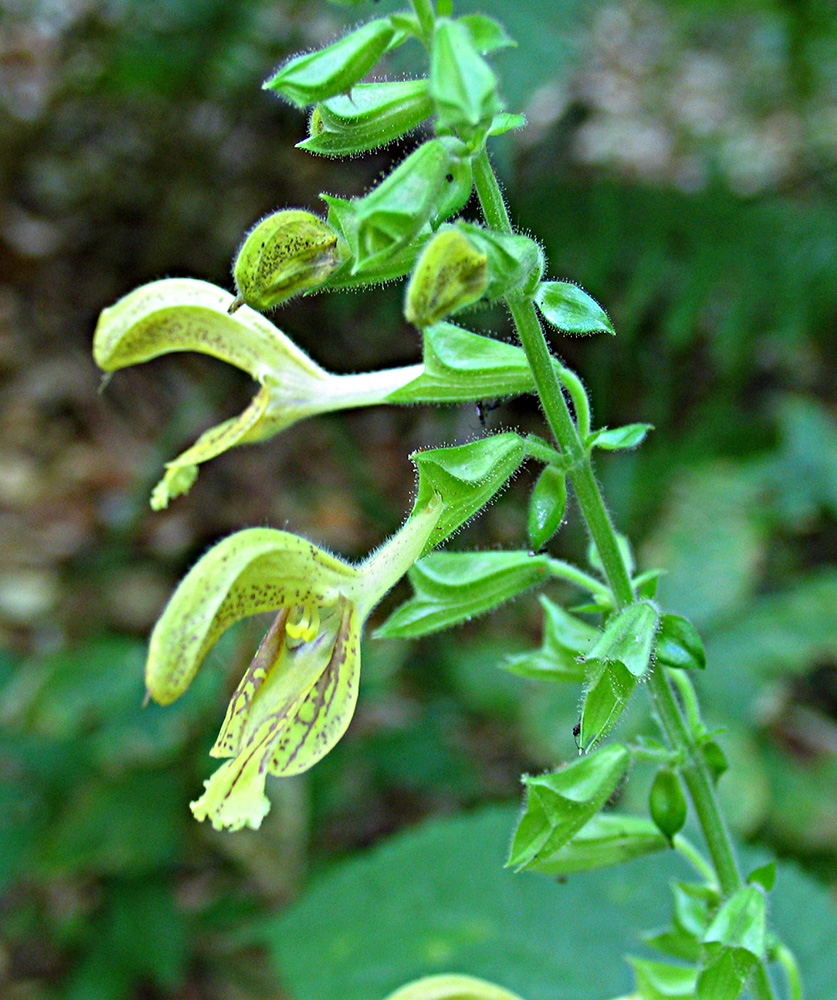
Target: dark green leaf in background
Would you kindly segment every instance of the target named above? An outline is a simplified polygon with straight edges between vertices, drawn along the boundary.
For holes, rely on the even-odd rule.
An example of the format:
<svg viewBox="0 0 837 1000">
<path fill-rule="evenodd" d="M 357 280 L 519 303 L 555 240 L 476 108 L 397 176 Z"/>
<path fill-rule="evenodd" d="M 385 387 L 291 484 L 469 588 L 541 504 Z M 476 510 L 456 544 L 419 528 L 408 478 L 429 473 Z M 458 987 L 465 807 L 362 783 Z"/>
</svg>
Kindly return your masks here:
<svg viewBox="0 0 837 1000">
<path fill-rule="evenodd" d="M 622 955 L 637 951 L 636 927 L 662 924 L 670 912 L 669 878 L 685 873 L 683 862 L 671 852 L 610 869 L 570 877 L 566 885 L 529 873 L 514 874 L 502 867 L 515 811 L 493 807 L 463 816 L 433 822 L 397 836 L 364 856 L 339 865 L 318 880 L 306 894 L 280 917 L 254 926 L 253 937 L 266 941 L 293 1000 L 377 1000 L 413 977 L 456 970 L 499 982 L 528 1000 L 605 1000 L 628 992 L 632 977 Z M 833 943 L 837 938 L 837 911 L 826 890 L 788 866 L 781 870 L 771 913 L 776 929 L 797 955 L 811 998 L 830 997 L 833 986 Z"/>
</svg>

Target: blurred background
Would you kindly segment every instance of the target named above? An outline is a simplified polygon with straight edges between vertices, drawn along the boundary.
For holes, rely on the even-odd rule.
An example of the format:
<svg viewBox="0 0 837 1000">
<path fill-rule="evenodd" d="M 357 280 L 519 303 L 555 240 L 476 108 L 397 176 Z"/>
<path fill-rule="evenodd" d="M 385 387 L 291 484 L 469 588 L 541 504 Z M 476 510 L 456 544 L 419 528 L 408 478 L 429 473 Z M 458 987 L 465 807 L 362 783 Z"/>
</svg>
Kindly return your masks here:
<svg viewBox="0 0 837 1000">
<path fill-rule="evenodd" d="M 209 544 L 242 525 L 284 526 L 353 559 L 361 556 L 401 523 L 414 485 L 408 451 L 483 434 L 476 408 L 383 408 L 309 420 L 263 446 L 235 450 L 204 466 L 191 494 L 152 514 L 147 498 L 164 465 L 207 427 L 241 411 L 254 389 L 245 375 L 210 359 L 181 353 L 117 374 L 103 393 L 89 350 L 99 311 L 144 281 L 186 274 L 230 287 L 230 262 L 246 228 L 277 206 L 319 207 L 318 193 L 360 194 L 415 141 L 349 162 L 317 159 L 293 147 L 307 133 L 305 117 L 259 87 L 285 54 L 329 42 L 359 11 L 314 0 L 0 0 L 0 994 L 9 999 L 280 997 L 280 973 L 240 927 L 257 927 L 303 891 L 311 876 L 416 820 L 519 797 L 519 775 L 570 757 L 578 691 L 537 689 L 498 668 L 506 656 L 540 643 L 539 604 L 528 597 L 456 632 L 417 643 L 366 641 L 361 704 L 346 739 L 306 777 L 272 785 L 274 807 L 260 834 L 219 835 L 194 823 L 186 807 L 213 766 L 208 757 L 229 691 L 258 641 L 261 623 L 244 624 L 219 644 L 189 695 L 168 709 L 141 708 L 144 640 L 178 578 Z M 576 281 L 607 307 L 619 336 L 552 340 L 553 350 L 583 375 L 599 426 L 645 420 L 656 427 L 640 451 L 601 457 L 597 467 L 618 526 L 634 540 L 642 568 L 665 566 L 660 599 L 701 627 L 711 660 L 699 684 L 709 725 L 722 726 L 732 769 L 720 784 L 736 833 L 791 857 L 827 886 L 837 878 L 837 21 L 828 0 L 530 0 L 525 4 L 463 0 L 455 8 L 497 15 L 520 44 L 495 56 L 509 110 L 525 112 L 530 125 L 499 143 L 495 155 L 518 226 L 544 243 L 551 277 Z M 306 298 L 272 318 L 327 369 L 340 372 L 412 363 L 420 357 L 419 338 L 401 317 L 401 287 Z M 492 508 L 455 540 L 456 547 L 524 546 L 529 475 L 522 475 Z M 540 428 L 537 408 L 524 398 L 486 412 L 488 428 Z M 583 561 L 587 541 L 573 513 L 551 551 Z M 470 328 L 511 336 L 504 313 L 485 310 L 461 317 Z M 627 736 L 650 725 L 639 705 L 622 725 Z M 405 50 L 385 69 L 394 74 L 420 71 Z M 640 780 L 623 794 L 641 808 Z"/>
</svg>

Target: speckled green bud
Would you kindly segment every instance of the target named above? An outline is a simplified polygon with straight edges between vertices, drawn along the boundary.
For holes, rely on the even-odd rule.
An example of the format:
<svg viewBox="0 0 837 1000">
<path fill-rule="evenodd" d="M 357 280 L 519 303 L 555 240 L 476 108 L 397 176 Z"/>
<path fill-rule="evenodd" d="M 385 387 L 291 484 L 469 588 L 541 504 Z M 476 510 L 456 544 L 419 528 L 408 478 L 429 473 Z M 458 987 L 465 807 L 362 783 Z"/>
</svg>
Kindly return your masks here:
<svg viewBox="0 0 837 1000">
<path fill-rule="evenodd" d="M 408 321 L 421 328 L 434 324 L 446 316 L 476 301 L 481 297 L 487 286 L 487 256 L 476 249 L 458 229 L 445 229 L 438 232 L 428 243 L 417 261 L 407 288 L 404 313 Z"/>
<path fill-rule="evenodd" d="M 307 211 L 291 209 L 275 212 L 259 222 L 246 237 L 235 260 L 233 271 L 238 296 L 229 311 L 243 304 L 262 311 L 273 307 L 297 294 L 322 284 L 340 264 L 337 234 L 324 220 Z"/>
</svg>

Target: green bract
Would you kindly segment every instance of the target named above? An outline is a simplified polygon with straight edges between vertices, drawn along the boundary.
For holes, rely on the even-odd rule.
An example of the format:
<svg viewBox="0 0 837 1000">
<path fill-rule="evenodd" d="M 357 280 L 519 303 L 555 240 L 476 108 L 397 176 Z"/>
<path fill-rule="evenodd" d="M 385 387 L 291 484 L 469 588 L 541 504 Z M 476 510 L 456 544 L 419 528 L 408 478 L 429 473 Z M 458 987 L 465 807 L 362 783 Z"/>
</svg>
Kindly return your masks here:
<svg viewBox="0 0 837 1000">
<path fill-rule="evenodd" d="M 706 665 L 706 656 L 702 641 L 695 627 L 685 618 L 671 614 L 663 614 L 660 620 L 660 628 L 656 639 L 655 655 L 658 662 L 670 667 L 704 669 Z"/>
<path fill-rule="evenodd" d="M 423 369 L 416 379 L 390 395 L 387 401 L 400 403 L 421 402 L 444 402 L 465 401 L 532 392 L 534 388 L 531 371 L 521 348 L 467 331 L 451 323 L 441 322 L 423 329 Z"/>
<path fill-rule="evenodd" d="M 207 780 L 205 793 L 191 807 L 197 819 L 209 819 L 218 829 L 258 828 L 270 805 L 263 791 L 267 773 L 286 777 L 307 770 L 335 745 L 350 722 L 357 699 L 361 627 L 372 608 L 419 556 L 444 506 L 436 496 L 424 508 L 416 510 L 400 531 L 363 563 L 353 567 L 292 533 L 266 528 L 245 529 L 225 539 L 203 556 L 178 586 L 152 633 L 146 670 L 148 696 L 166 706 L 185 692 L 210 648 L 227 628 L 244 617 L 272 610 L 278 614 L 234 694 L 211 756 L 230 758 Z"/>
<path fill-rule="evenodd" d="M 415 595 L 396 610 L 378 630 L 377 635 L 389 637 L 416 638 L 462 622 L 484 613 L 549 578 L 549 558 L 524 552 L 499 551 L 495 552 L 435 552 L 422 559 L 407 573 Z"/>
<path fill-rule="evenodd" d="M 450 157 L 441 140 L 431 140 L 422 144 L 365 197 L 349 202 L 324 196 L 329 206 L 329 219 L 341 232 L 348 245 L 352 258 L 351 273 L 358 274 L 386 262 L 415 239 L 434 213 L 438 196 L 446 188 Z"/>
<path fill-rule="evenodd" d="M 585 679 L 584 657 L 598 640 L 600 634 L 599 630 L 569 613 L 545 596 L 540 594 L 539 599 L 544 611 L 544 632 L 542 646 L 534 651 L 509 657 L 503 663 L 504 668 L 526 677 L 566 682 L 579 682 Z"/>
<path fill-rule="evenodd" d="M 316 105 L 309 121 L 309 138 L 297 144 L 298 148 L 329 156 L 346 156 L 378 148 L 410 132 L 430 116 L 433 108 L 427 79 L 360 84 L 353 88 L 350 96 L 339 95 Z"/>
<path fill-rule="evenodd" d="M 239 297 L 229 311 L 244 303 L 259 311 L 269 309 L 304 291 L 321 285 L 340 264 L 337 235 L 327 223 L 312 213 L 301 210 L 282 210 L 271 214 L 261 221 L 249 232 L 237 254 L 232 272 Z"/>
<path fill-rule="evenodd" d="M 681 781 L 677 773 L 671 768 L 666 767 L 660 769 L 653 780 L 649 795 L 649 812 L 654 823 L 661 833 L 670 841 L 684 826 L 687 815 L 687 803 Z"/>
<path fill-rule="evenodd" d="M 540 860 L 550 858 L 595 816 L 613 793 L 626 774 L 630 763 L 630 753 L 625 747 L 614 744 L 581 758 L 550 774 L 523 778 L 527 791 L 526 807 L 513 838 L 508 864 L 518 870 L 531 867 Z"/>
<path fill-rule="evenodd" d="M 588 682 L 582 707 L 579 738 L 581 747 L 586 750 L 595 745 L 617 722 L 639 680 L 643 677 L 649 668 L 659 611 L 651 602 L 643 601 L 629 606 L 612 616 L 599 640 L 590 650 L 586 662 Z"/>
<path fill-rule="evenodd" d="M 388 19 L 377 19 L 369 22 L 328 47 L 292 58 L 276 73 L 263 84 L 263 88 L 274 90 L 291 102 L 302 107 L 347 91 L 374 66 L 393 38 L 395 32 Z"/>
<path fill-rule="evenodd" d="M 636 995 L 644 1000 L 694 1000 L 696 980 L 696 973 L 694 969 L 669 963 L 628 958 L 633 967 L 636 981 Z"/>
<path fill-rule="evenodd" d="M 419 477 L 416 504 L 421 507 L 435 494 L 441 494 L 445 501 L 445 509 L 434 530 L 434 541 L 427 547 L 431 549 L 476 514 L 495 497 L 521 465 L 525 457 L 525 447 L 523 439 L 515 433 L 507 432 L 487 437 L 459 447 L 432 449 L 414 453 L 411 458 L 418 470 Z"/>
<path fill-rule="evenodd" d="M 552 853 L 542 851 L 535 860 L 526 865 L 528 869 L 552 876 L 563 876 L 582 871 L 588 871 L 618 864 L 651 853 L 666 849 L 670 844 L 652 822 L 642 817 L 620 815 L 610 813 L 600 814 L 591 819 L 569 840 Z"/>
</svg>

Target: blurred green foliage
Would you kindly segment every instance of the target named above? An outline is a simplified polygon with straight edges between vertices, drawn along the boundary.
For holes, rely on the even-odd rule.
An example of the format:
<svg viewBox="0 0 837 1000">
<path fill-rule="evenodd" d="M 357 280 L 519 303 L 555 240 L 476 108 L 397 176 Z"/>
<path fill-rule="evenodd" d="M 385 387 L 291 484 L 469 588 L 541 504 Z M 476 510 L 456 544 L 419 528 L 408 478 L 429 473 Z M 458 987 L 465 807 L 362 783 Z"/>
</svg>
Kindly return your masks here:
<svg viewBox="0 0 837 1000">
<path fill-rule="evenodd" d="M 243 629 L 217 650 L 186 699 L 169 709 L 142 708 L 143 637 L 174 581 L 211 540 L 243 523 L 287 523 L 348 555 L 363 553 L 400 521 L 412 484 L 406 451 L 481 433 L 474 409 L 387 411 L 310 422 L 269 450 L 243 452 L 209 468 L 192 495 L 161 516 L 144 507 L 163 458 L 197 429 L 230 415 L 250 390 L 236 374 L 179 356 L 122 377 L 98 403 L 88 341 L 97 310 L 142 281 L 177 272 L 229 283 L 229 262 L 242 233 L 257 216 L 284 203 L 316 208 L 318 192 L 359 193 L 390 159 L 382 155 L 340 166 L 294 151 L 305 120 L 259 91 L 259 84 L 288 51 L 324 43 L 365 11 L 297 0 L 2 2 L 0 54 L 0 372 L 7 401 L 0 418 L 4 543 L 0 617 L 6 653 L 0 661 L 0 991 L 11 1000 L 280 996 L 280 977 L 300 1000 L 319 997 L 313 943 L 340 944 L 328 881 L 306 898 L 306 878 L 413 821 L 519 795 L 519 775 L 573 755 L 578 692 L 565 685 L 546 693 L 497 666 L 540 642 L 538 601 L 528 596 L 456 631 L 419 642 L 367 642 L 360 709 L 347 739 L 305 778 L 274 786 L 272 819 L 258 835 L 213 836 L 192 823 L 187 805 L 212 767 L 207 756 L 227 693 L 258 639 Z M 736 832 L 799 859 L 821 880 L 837 874 L 837 425 L 837 211 L 835 207 L 837 28 L 821 2 L 594 2 L 506 4 L 461 2 L 500 17 L 520 45 L 497 56 L 510 110 L 526 110 L 531 128 L 504 140 L 498 153 L 518 222 L 545 245 L 553 278 L 575 280 L 606 307 L 619 336 L 553 340 L 554 349 L 586 379 L 600 426 L 645 420 L 656 428 L 637 452 L 600 457 L 597 465 L 620 528 L 637 541 L 642 567 L 665 566 L 660 599 L 701 626 L 709 663 L 697 681 L 709 726 L 718 726 L 732 767 L 720 784 Z M 293 304 L 280 323 L 327 368 L 360 368 L 416 361 L 417 340 L 401 320 L 399 287 L 364 298 L 343 294 Z M 521 479 L 456 545 L 526 545 L 525 482 Z M 825 915 L 825 896 L 790 872 L 775 905 Z M 524 399 L 484 412 L 487 425 L 540 429 L 538 414 Z M 578 558 L 587 542 L 570 518 L 551 551 Z M 644 880 L 622 874 L 599 881 L 625 907 Z M 409 857 L 430 899 L 446 898 L 428 862 Z M 650 725 L 640 705 L 620 722 L 620 739 Z M 505 330 L 502 315 L 489 311 L 464 318 L 472 327 Z M 623 796 L 643 800 L 651 776 L 638 767 Z M 371 999 L 397 983 L 371 976 L 354 989 Z M 487 838 L 502 842 L 505 813 L 489 817 Z M 562 901 L 561 926 L 580 920 L 580 903 Z M 588 894 L 587 875 L 551 891 Z M 302 901 L 276 924 L 275 908 L 302 893 Z M 806 923 L 799 954 L 822 939 Z M 489 964 L 469 970 L 512 983 Z M 363 904 L 371 914 L 381 905 L 377 888 Z"/>
</svg>

